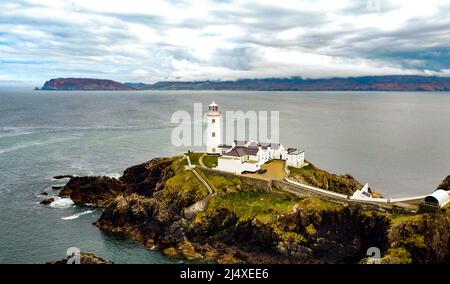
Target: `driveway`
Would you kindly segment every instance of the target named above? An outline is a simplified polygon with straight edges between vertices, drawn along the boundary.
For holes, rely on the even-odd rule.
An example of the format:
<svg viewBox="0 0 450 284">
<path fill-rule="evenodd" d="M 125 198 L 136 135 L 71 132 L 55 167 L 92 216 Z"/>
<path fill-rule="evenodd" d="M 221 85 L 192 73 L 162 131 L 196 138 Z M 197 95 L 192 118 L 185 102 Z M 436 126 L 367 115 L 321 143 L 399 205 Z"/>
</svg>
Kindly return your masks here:
<svg viewBox="0 0 450 284">
<path fill-rule="evenodd" d="M 252 173 L 246 173 L 242 175 L 246 176 L 259 179 L 268 180 L 284 180 L 286 174 L 284 170 L 285 162 L 286 161 L 280 160 L 273 160 L 261 166 L 263 168 L 267 169 L 267 170 L 264 174 Z"/>
</svg>

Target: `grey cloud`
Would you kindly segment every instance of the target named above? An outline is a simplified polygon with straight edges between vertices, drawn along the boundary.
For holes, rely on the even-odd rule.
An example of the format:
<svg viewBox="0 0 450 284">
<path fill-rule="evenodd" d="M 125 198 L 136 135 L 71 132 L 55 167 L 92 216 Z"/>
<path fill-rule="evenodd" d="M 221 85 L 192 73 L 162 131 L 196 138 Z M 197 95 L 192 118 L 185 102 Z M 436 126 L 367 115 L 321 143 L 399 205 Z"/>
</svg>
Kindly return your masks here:
<svg viewBox="0 0 450 284">
<path fill-rule="evenodd" d="M 251 70 L 252 67 L 252 63 L 261 58 L 258 52 L 255 48 L 247 47 L 241 47 L 239 48 L 228 49 L 220 48 L 215 50 L 212 57 L 211 62 L 213 66 L 223 67 L 228 68 L 234 70 Z"/>
</svg>

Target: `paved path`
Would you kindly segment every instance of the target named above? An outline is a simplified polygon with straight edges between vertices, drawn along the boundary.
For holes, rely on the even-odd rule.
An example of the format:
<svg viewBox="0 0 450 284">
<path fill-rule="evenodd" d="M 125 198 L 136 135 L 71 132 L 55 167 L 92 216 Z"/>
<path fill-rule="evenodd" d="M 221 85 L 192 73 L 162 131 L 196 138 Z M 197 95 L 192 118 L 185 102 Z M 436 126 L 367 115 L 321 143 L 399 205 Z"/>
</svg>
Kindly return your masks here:
<svg viewBox="0 0 450 284">
<path fill-rule="evenodd" d="M 203 158 L 206 154 L 205 152 L 203 155 L 199 157 L 199 162 L 200 166 L 205 167 L 206 169 L 206 167 L 203 162 Z"/>
<path fill-rule="evenodd" d="M 208 195 L 204 198 L 188 207 L 184 208 L 183 213 L 186 218 L 191 219 L 195 216 L 195 214 L 206 209 L 209 201 L 212 198 L 216 196 L 216 194 L 214 191 L 204 178 L 199 174 L 195 168 L 191 163 L 189 156 L 185 155 L 183 155 L 187 160 L 188 161 L 187 170 L 190 170 L 196 177 L 206 188 L 208 191 Z M 202 165 L 201 158 L 204 156 L 201 156 L 199 160 L 200 165 Z"/>
</svg>

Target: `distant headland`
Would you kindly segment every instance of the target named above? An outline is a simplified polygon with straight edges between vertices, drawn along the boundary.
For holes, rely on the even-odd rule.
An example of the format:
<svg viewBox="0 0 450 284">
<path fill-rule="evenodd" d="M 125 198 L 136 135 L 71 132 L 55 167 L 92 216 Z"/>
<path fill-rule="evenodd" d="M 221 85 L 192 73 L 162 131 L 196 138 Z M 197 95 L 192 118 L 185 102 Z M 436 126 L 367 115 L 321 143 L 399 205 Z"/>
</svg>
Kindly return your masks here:
<svg viewBox="0 0 450 284">
<path fill-rule="evenodd" d="M 121 83 L 110 80 L 101 79 L 83 78 L 58 78 L 56 79 L 52 79 L 46 82 L 40 90 L 44 90 L 51 91 L 55 90 L 66 91 L 102 91 L 100 90 L 109 91 L 123 91 L 134 90 L 134 88 L 128 86 Z"/>
<path fill-rule="evenodd" d="M 140 83 L 121 83 L 110 80 L 86 78 L 62 78 L 52 79 L 46 82 L 40 90 L 81 91 L 120 91 L 143 90 L 221 90 L 244 91 L 450 91 L 450 77 L 425 76 L 407 75 L 391 75 L 387 76 L 374 76 L 320 79 L 304 79 L 299 77 L 281 78 L 249 79 L 243 79 L 223 81 L 163 81 L 152 84 Z"/>
</svg>

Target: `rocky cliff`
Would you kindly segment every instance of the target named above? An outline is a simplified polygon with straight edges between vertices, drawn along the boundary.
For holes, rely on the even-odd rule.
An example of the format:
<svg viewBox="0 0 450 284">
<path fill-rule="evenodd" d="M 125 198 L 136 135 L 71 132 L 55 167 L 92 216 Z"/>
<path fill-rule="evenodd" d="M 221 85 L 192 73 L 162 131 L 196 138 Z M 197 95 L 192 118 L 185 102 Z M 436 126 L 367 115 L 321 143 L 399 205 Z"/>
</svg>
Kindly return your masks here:
<svg viewBox="0 0 450 284">
<path fill-rule="evenodd" d="M 191 171 L 185 169 L 186 161 L 180 157 L 161 158 L 127 169 L 121 179 L 113 180 L 100 177 L 88 178 L 73 178 L 62 192 L 74 197 L 79 205 L 85 202 L 105 207 L 102 215 L 95 225 L 108 234 L 120 234 L 137 240 L 149 247 L 156 247 L 168 256 L 221 263 L 352 263 L 367 262 L 367 249 L 374 246 L 380 249 L 383 263 L 450 263 L 450 209 L 444 209 L 436 214 L 402 214 L 369 210 L 356 205 L 334 203 L 316 198 L 298 198 L 274 189 L 260 188 L 257 183 L 249 183 L 235 176 L 217 176 L 199 171 L 218 195 L 211 199 L 206 209 L 189 219 L 184 216 L 183 209 L 208 196 L 208 192 Z"/>
<path fill-rule="evenodd" d="M 110 91 L 117 91 L 121 90 L 124 91 L 131 90 L 135 89 L 131 87 L 111 80 L 98 79 L 84 78 L 59 78 L 55 79 L 52 79 L 46 82 L 40 90 L 49 90 L 72 91 L 95 91 L 99 90 Z"/>
</svg>

